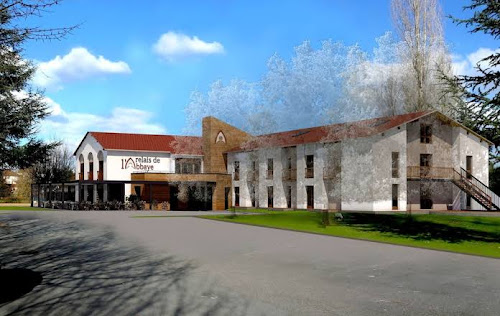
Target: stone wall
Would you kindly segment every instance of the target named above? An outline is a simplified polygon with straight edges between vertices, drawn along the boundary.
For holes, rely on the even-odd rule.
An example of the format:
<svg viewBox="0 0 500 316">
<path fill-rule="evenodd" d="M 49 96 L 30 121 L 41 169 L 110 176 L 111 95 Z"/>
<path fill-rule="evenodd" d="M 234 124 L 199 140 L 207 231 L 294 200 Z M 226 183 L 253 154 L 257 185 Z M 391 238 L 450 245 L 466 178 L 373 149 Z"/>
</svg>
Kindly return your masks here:
<svg viewBox="0 0 500 316">
<path fill-rule="evenodd" d="M 227 173 L 227 164 L 225 152 L 238 146 L 252 137 L 251 135 L 237 128 L 219 120 L 213 117 L 204 117 L 202 123 L 204 162 L 204 172 L 209 173 Z"/>
</svg>

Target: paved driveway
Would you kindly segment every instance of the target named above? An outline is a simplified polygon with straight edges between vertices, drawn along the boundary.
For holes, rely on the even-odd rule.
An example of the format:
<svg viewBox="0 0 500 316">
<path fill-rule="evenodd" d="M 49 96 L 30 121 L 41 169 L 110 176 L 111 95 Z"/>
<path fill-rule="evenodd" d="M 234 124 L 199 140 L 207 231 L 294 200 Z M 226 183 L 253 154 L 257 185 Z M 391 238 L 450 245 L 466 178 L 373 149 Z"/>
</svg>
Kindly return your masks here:
<svg viewBox="0 0 500 316">
<path fill-rule="evenodd" d="M 26 267 L 43 274 L 43 282 L 24 297 L 0 307 L 0 313 L 48 314 L 71 310 L 76 314 L 142 314 L 313 315 L 497 315 L 500 308 L 500 260 L 376 243 L 219 222 L 191 217 L 129 218 L 131 214 L 115 212 L 57 212 L 4 214 L 0 213 L 0 221 L 10 221 L 11 235 L 0 239 L 0 257 L 6 268 Z M 32 251 L 30 256 L 19 254 L 21 249 Z"/>
</svg>

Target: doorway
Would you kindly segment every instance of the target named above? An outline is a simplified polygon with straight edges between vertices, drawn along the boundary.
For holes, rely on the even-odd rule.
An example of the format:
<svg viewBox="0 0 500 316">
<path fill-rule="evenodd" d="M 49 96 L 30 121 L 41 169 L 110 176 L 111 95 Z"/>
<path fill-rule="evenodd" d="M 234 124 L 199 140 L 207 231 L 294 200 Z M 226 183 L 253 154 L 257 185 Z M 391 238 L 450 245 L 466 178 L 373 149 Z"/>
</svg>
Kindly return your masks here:
<svg viewBox="0 0 500 316">
<path fill-rule="evenodd" d="M 467 179 L 472 179 L 472 174 L 473 170 L 472 165 L 472 156 L 466 156 L 466 163 Z"/>
<path fill-rule="evenodd" d="M 430 171 L 432 164 L 432 155 L 430 154 L 420 154 L 420 177 L 422 178 L 426 178 L 430 175 Z"/>
<path fill-rule="evenodd" d="M 287 208 L 289 208 L 289 210 L 292 206 L 292 188 L 291 186 L 287 186 L 287 196 L 286 194 L 287 202 Z"/>
<path fill-rule="evenodd" d="M 251 205 L 252 207 L 256 207 L 256 196 L 255 185 L 251 184 L 250 187 L 251 201 Z"/>
<path fill-rule="evenodd" d="M 239 207 L 240 205 L 240 192 L 239 187 L 235 187 L 234 189 L 235 193 L 235 203 L 234 203 L 236 207 Z"/>
<path fill-rule="evenodd" d="M 273 208 L 273 186 L 268 186 L 268 208 Z"/>
<path fill-rule="evenodd" d="M 306 186 L 307 202 L 307 208 L 310 209 L 314 209 L 314 187 L 312 186 Z"/>
<path fill-rule="evenodd" d="M 398 193 L 399 189 L 398 188 L 398 184 L 392 184 L 392 209 L 394 210 L 398 210 Z"/>
<path fill-rule="evenodd" d="M 171 185 L 170 188 L 170 209 L 173 210 L 178 210 L 179 206 L 178 199 L 178 193 L 179 191 L 177 186 L 175 185 Z"/>
<path fill-rule="evenodd" d="M 425 183 L 420 185 L 420 205 L 421 209 L 432 209 L 433 205 L 432 197 L 430 188 L 428 183 Z"/>
</svg>

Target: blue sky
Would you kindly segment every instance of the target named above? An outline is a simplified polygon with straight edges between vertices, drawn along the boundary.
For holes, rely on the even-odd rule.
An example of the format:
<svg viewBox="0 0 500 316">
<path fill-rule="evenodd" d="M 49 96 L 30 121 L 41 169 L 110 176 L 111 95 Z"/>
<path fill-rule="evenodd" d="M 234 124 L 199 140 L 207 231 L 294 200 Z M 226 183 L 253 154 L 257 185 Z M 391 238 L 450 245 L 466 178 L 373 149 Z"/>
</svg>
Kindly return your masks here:
<svg viewBox="0 0 500 316">
<path fill-rule="evenodd" d="M 89 130 L 180 134 L 185 124 L 184 109 L 193 90 L 206 91 L 214 80 L 221 79 L 226 82 L 233 78 L 256 80 L 265 72 L 267 59 L 276 52 L 288 59 L 293 53 L 293 47 L 308 39 L 316 47 L 322 40 L 331 39 L 349 44 L 358 43 L 363 49 L 371 51 L 377 38 L 392 28 L 389 0 L 363 1 L 358 0 L 262 1 L 147 1 L 147 5 L 136 1 L 122 1 L 66 0 L 39 19 L 29 21 L 45 27 L 52 27 L 81 24 L 73 33 L 63 40 L 47 42 L 31 42 L 26 46 L 25 57 L 36 61 L 42 69 L 33 82 L 43 88 L 54 111 L 51 124 L 43 124 L 42 137 L 52 139 L 63 139 L 69 144 L 74 144 Z M 453 25 L 449 19 L 445 19 L 445 35 L 452 52 L 465 70 L 468 57 L 482 49 L 498 49 L 498 44 L 492 38 L 481 34 L 469 34 L 465 27 Z M 444 14 L 463 16 L 462 7 L 467 1 L 441 0 Z M 158 50 L 154 45 L 161 41 Z"/>
</svg>

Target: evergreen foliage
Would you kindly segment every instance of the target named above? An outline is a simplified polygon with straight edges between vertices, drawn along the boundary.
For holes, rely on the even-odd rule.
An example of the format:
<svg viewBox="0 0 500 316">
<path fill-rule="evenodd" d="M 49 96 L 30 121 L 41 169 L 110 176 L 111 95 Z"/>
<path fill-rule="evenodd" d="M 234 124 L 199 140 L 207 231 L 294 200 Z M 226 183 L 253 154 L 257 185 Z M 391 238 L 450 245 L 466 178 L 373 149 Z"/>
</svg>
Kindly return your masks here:
<svg viewBox="0 0 500 316">
<path fill-rule="evenodd" d="M 44 101 L 43 92 L 32 88 L 29 83 L 36 69 L 32 63 L 23 58 L 23 44 L 29 40 L 43 40 L 60 39 L 74 28 L 43 29 L 36 27 L 26 27 L 22 25 L 31 17 L 38 17 L 50 7 L 58 3 L 58 1 L 38 0 L 26 0 L 22 1 L 8 0 L 0 0 L 0 170 L 28 167 L 44 158 L 49 150 L 55 147 L 56 143 L 47 144 L 36 138 L 37 124 L 49 114 L 47 105 Z"/>
<path fill-rule="evenodd" d="M 477 73 L 472 75 L 460 75 L 452 79 L 451 86 L 454 86 L 461 91 L 465 101 L 459 104 L 458 111 L 464 124 L 493 142 L 496 146 L 491 152 L 490 158 L 492 162 L 497 168 L 500 161 L 499 148 L 500 142 L 500 53 L 497 51 L 481 60 L 476 64 L 475 69 Z M 496 0 L 472 0 L 471 4 L 464 7 L 464 10 L 474 10 L 473 14 L 470 18 L 462 19 L 451 17 L 455 23 L 464 25 L 469 28 L 471 33 L 476 33 L 481 32 L 485 34 L 493 36 L 497 41 L 500 37 L 500 2 Z"/>
</svg>

